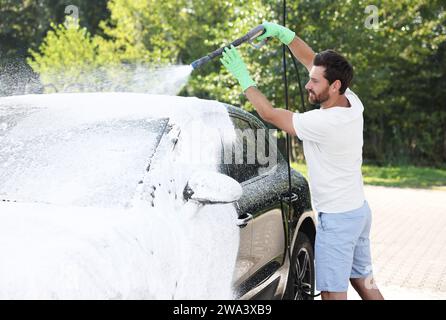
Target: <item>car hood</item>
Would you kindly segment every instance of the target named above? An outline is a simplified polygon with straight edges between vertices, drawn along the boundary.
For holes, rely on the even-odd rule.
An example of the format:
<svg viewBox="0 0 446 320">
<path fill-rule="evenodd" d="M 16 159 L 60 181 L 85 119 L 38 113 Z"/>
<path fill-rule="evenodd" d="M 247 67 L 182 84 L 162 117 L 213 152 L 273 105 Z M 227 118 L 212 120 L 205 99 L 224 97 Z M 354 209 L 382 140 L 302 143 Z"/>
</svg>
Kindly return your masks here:
<svg viewBox="0 0 446 320">
<path fill-rule="evenodd" d="M 183 190 L 193 171 L 206 169 L 216 171 L 215 159 L 221 145 L 208 140 L 222 142 L 213 127 L 233 128 L 226 109 L 222 104 L 191 98 L 112 93 L 114 94 L 67 94 L 0 98 L 0 117 L 24 106 L 31 114 L 19 112 L 18 118 L 0 124 L 1 130 L 16 130 L 16 121 L 25 133 L 34 128 L 53 128 L 100 121 L 128 120 L 150 118 L 169 118 L 170 132 L 164 135 L 150 163 L 150 169 L 139 185 L 131 209 L 107 209 L 31 203 L 0 202 L 0 255 L 7 259 L 0 259 L 0 299 L 232 299 L 231 283 L 238 247 L 239 228 L 235 225 L 237 214 L 233 204 L 205 205 L 197 209 L 192 203 L 183 201 Z M 206 152 L 198 152 L 196 147 L 206 146 Z M 10 200 L 32 199 L 18 196 Z M 195 156 L 205 154 L 204 160 Z M 39 190 L 45 191 L 43 183 Z"/>
<path fill-rule="evenodd" d="M 145 259 L 152 248 L 145 231 L 151 229 L 150 220 L 132 210 L 114 210 L 95 208 L 64 207 L 44 204 L 34 204 L 3 202 L 0 206 L 0 254 L 6 258 L 0 261 L 0 299 L 10 299 L 95 298 L 132 298 L 131 292 L 125 286 L 134 286 L 136 291 L 144 289 L 146 285 L 137 282 L 136 279 L 143 279 L 153 260 Z M 150 296 L 146 289 L 146 294 Z"/>
<path fill-rule="evenodd" d="M 231 281 L 238 247 L 238 230 L 236 226 L 233 205 L 203 206 L 193 218 L 180 212 L 164 212 L 135 207 L 131 209 L 110 209 L 67 207 L 44 204 L 7 202 L 0 202 L 0 255 L 5 258 L 0 259 L 0 299 L 232 299 Z M 185 210 L 196 210 L 185 205 Z"/>
<path fill-rule="evenodd" d="M 2 222 L 0 226 L 2 230 L 0 237 L 2 237 L 9 233 L 18 236 L 26 236 L 30 233 L 24 231 L 34 232 L 37 233 L 42 232 L 46 233 L 56 229 L 70 227 L 71 232 L 76 231 L 86 233 L 91 229 L 97 232 L 97 226 L 101 225 L 105 228 L 117 223 L 125 217 L 130 215 L 131 210 L 88 207 L 63 206 L 51 204 L 39 203 L 24 203 L 15 201 L 3 200 L 0 204 L 0 218 Z M 24 230 L 32 226 L 32 230 Z"/>
</svg>

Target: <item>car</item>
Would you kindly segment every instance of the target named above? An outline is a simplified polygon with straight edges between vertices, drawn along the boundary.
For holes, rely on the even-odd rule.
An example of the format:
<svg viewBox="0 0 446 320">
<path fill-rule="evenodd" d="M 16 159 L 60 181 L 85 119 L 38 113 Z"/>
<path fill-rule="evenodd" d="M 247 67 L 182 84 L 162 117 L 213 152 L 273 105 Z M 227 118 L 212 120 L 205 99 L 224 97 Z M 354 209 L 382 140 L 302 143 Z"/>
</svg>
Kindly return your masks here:
<svg viewBox="0 0 446 320">
<path fill-rule="evenodd" d="M 253 115 L 237 107 L 215 101 L 186 97 L 130 93 L 61 93 L 5 97 L 0 99 L 0 254 L 5 258 L 0 263 L 0 299 L 313 299 L 315 278 L 314 267 L 315 217 L 312 210 L 308 183 L 300 173 L 291 168 L 289 176 L 287 161 L 276 147 L 275 132 Z"/>
</svg>

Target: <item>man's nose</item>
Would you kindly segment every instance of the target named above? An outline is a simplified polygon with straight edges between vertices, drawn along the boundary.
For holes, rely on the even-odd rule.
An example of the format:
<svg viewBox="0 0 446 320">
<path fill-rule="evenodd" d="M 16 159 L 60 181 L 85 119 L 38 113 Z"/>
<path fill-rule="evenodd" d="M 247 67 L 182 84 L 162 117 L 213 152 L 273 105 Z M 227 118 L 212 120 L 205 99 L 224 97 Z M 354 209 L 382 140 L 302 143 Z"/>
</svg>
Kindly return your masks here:
<svg viewBox="0 0 446 320">
<path fill-rule="evenodd" d="M 310 84 L 310 82 L 308 81 L 305 86 L 306 91 L 307 90 L 310 90 L 311 89 Z"/>
</svg>

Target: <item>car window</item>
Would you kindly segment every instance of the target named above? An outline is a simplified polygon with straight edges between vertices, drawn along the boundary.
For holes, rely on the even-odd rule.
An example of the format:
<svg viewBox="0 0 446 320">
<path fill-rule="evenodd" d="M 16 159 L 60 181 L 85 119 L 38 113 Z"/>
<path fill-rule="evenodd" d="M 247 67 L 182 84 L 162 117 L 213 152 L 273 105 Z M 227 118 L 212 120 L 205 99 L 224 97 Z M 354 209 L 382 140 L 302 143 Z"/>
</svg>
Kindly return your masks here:
<svg viewBox="0 0 446 320">
<path fill-rule="evenodd" d="M 80 124 L 73 127 L 46 128 L 23 126 L 16 116 L 13 117 L 14 121 L 9 122 L 10 118 L 3 116 L 0 120 L 8 130 L 0 130 L 0 199 L 28 202 L 38 202 L 82 206 L 117 207 L 128 207 L 136 191 L 138 183 L 143 177 L 169 119 L 117 120 L 100 121 Z"/>
<path fill-rule="evenodd" d="M 252 123 L 253 128 L 255 129 L 257 145 L 256 143 L 256 160 L 259 167 L 259 174 L 267 174 L 270 170 L 274 168 L 281 156 L 278 152 L 277 142 L 276 129 L 270 129 L 264 126 L 261 126 L 255 123 Z"/>
<path fill-rule="evenodd" d="M 231 117 L 234 127 L 236 133 L 235 140 L 232 147 L 232 159 L 231 163 L 227 164 L 229 176 L 233 178 L 240 183 L 258 176 L 266 170 L 261 171 L 266 167 L 266 163 L 259 163 L 258 155 L 262 155 L 265 156 L 265 152 L 268 153 L 268 150 L 264 148 L 257 149 L 257 136 L 258 132 L 252 127 L 248 121 L 237 117 Z M 268 144 L 264 147 L 268 148 Z"/>
</svg>

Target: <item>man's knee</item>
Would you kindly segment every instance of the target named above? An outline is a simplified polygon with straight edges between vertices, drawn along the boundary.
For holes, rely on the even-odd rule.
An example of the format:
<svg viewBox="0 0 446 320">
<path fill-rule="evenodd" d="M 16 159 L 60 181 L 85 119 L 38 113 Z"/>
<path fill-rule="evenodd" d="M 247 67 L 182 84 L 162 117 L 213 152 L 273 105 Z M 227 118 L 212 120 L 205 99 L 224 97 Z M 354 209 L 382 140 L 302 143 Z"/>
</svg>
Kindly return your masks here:
<svg viewBox="0 0 446 320">
<path fill-rule="evenodd" d="M 322 291 L 321 294 L 322 300 L 346 300 L 347 298 L 347 292 L 334 292 Z"/>
<path fill-rule="evenodd" d="M 383 300 L 384 298 L 381 293 L 376 284 L 373 277 L 368 277 L 366 278 L 351 278 L 350 281 L 355 290 L 356 290 L 363 300 Z"/>
<path fill-rule="evenodd" d="M 377 287 L 373 277 L 369 276 L 370 277 L 360 278 L 350 278 L 350 282 L 355 289 L 357 289 L 359 288 L 363 290 L 377 289 Z"/>
<path fill-rule="evenodd" d="M 362 286 L 364 286 L 365 282 L 365 278 L 350 278 L 350 283 L 351 283 L 353 287 Z"/>
</svg>

